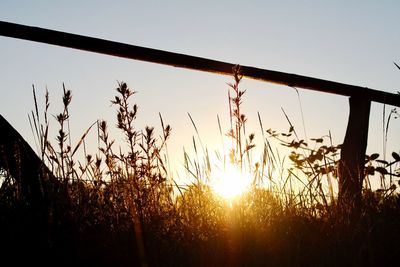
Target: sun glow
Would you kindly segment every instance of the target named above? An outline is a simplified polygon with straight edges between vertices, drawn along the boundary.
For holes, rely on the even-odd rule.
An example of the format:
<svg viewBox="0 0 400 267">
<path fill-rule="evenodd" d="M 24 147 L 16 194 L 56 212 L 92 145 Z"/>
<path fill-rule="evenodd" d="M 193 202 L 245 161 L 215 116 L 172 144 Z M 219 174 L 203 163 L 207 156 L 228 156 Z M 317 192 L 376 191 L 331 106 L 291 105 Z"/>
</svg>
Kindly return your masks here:
<svg viewBox="0 0 400 267">
<path fill-rule="evenodd" d="M 213 172 L 212 177 L 211 186 L 215 193 L 226 199 L 230 200 L 235 198 L 241 195 L 247 190 L 249 190 L 252 182 L 251 175 L 240 171 L 238 168 L 229 164 L 223 168 L 218 168 Z"/>
</svg>

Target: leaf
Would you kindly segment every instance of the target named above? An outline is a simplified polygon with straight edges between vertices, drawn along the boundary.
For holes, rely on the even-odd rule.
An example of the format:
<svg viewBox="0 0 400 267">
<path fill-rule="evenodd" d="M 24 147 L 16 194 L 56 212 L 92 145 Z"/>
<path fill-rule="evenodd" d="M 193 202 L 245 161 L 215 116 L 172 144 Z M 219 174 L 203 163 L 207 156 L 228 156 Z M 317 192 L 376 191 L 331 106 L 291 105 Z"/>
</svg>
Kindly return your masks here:
<svg viewBox="0 0 400 267">
<path fill-rule="evenodd" d="M 388 172 L 385 168 L 381 167 L 377 167 L 376 170 L 378 172 L 382 174 L 383 175 L 389 174 L 388 173 Z"/>
<path fill-rule="evenodd" d="M 375 153 L 370 156 L 370 160 L 377 160 L 375 159 L 379 158 L 379 154 L 377 153 Z"/>
<path fill-rule="evenodd" d="M 97 121 L 91 125 L 85 132 L 82 136 L 78 143 L 75 147 L 71 155 L 71 157 L 75 154 L 78 149 L 83 142 L 89 132 L 93 126 L 97 123 L 98 123 Z"/>
<path fill-rule="evenodd" d="M 318 160 L 322 160 L 323 159 L 323 155 L 319 150 L 316 155 L 316 157 Z"/>
<path fill-rule="evenodd" d="M 392 156 L 396 161 L 400 161 L 400 155 L 398 153 L 394 152 L 392 152 Z"/>
<path fill-rule="evenodd" d="M 368 166 L 365 171 L 367 175 L 374 175 L 375 173 L 375 168 L 372 166 Z"/>
<path fill-rule="evenodd" d="M 290 147 L 294 147 L 296 149 L 300 147 L 301 146 L 301 142 L 298 142 L 292 141 L 290 145 Z"/>
<path fill-rule="evenodd" d="M 311 140 L 316 142 L 317 143 L 323 143 L 323 138 L 316 138 L 318 139 L 312 138 Z"/>
<path fill-rule="evenodd" d="M 245 151 L 248 151 L 255 147 L 255 145 L 253 144 L 249 144 L 248 146 L 247 144 Z"/>
</svg>

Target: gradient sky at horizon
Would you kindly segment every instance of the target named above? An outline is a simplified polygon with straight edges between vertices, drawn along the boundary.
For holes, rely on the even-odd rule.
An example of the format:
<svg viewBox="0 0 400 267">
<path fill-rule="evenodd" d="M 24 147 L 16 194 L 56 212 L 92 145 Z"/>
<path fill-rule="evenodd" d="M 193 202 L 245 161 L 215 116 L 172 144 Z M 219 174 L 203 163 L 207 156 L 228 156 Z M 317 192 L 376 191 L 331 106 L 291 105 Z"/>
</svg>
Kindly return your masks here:
<svg viewBox="0 0 400 267">
<path fill-rule="evenodd" d="M 400 90 L 400 72 L 392 62 L 400 62 L 400 30 L 399 1 L 238 1 L 234 0 L 210 1 L 120 1 L 111 3 L 107 1 L 20 1 L 2 0 L 0 4 L 0 20 L 90 36 L 245 65 L 303 75 L 357 85 L 395 93 Z M 203 141 L 211 150 L 220 143 L 217 115 L 221 118 L 223 129 L 227 133 L 229 126 L 229 116 L 227 96 L 229 77 L 113 57 L 4 37 L 0 37 L 0 84 L 2 95 L 0 99 L 1 114 L 35 147 L 27 115 L 34 108 L 31 85 L 35 86 L 42 108 L 45 89 L 50 91 L 51 115 L 60 112 L 62 84 L 72 90 L 71 121 L 72 139 L 77 141 L 88 126 L 98 119 L 107 119 L 112 126 L 115 121 L 115 108 L 110 106 L 118 81 L 124 81 L 137 92 L 133 100 L 139 105 L 138 130 L 148 124 L 160 129 L 158 113 L 161 113 L 165 122 L 171 124 L 173 131 L 169 146 L 170 152 L 180 165 L 183 160 L 183 147 L 191 151 L 192 137 L 195 133 L 187 113 L 191 114 L 196 123 Z M 331 131 L 334 143 L 341 143 L 344 136 L 348 113 L 348 99 L 344 97 L 305 90 L 299 90 L 304 119 L 304 128 L 297 93 L 291 88 L 247 80 L 243 80 L 242 87 L 246 92 L 243 109 L 249 120 L 248 131 L 261 136 L 258 124 L 257 111 L 261 115 L 265 129 L 271 128 L 285 132 L 289 127 L 281 109 L 285 110 L 302 138 L 320 137 Z M 382 105 L 373 103 L 371 110 L 368 151 L 382 153 Z M 395 120 L 390 125 L 388 151 L 400 151 L 400 120 Z M 386 114 L 394 107 L 387 106 Z M 56 123 L 52 120 L 52 128 L 56 129 Z"/>
</svg>

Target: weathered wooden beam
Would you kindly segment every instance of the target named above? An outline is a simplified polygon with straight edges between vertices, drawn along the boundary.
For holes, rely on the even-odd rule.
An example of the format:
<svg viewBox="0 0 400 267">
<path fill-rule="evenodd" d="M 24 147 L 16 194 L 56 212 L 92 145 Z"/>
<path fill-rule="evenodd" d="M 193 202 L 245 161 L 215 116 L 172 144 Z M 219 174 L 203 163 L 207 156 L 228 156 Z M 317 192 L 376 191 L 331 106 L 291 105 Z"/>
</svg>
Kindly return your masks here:
<svg viewBox="0 0 400 267">
<path fill-rule="evenodd" d="M 154 49 L 132 45 L 101 39 L 30 26 L 23 25 L 0 21 L 0 35 L 66 47 L 104 54 L 114 56 L 162 64 L 177 67 L 228 75 L 232 75 L 232 69 L 236 64 L 176 53 Z M 400 95 L 358 86 L 345 84 L 336 82 L 293 74 L 269 70 L 246 66 L 241 66 L 241 71 L 244 76 L 248 78 L 278 84 L 340 95 L 362 97 L 368 100 L 387 104 L 400 107 Z"/>
</svg>

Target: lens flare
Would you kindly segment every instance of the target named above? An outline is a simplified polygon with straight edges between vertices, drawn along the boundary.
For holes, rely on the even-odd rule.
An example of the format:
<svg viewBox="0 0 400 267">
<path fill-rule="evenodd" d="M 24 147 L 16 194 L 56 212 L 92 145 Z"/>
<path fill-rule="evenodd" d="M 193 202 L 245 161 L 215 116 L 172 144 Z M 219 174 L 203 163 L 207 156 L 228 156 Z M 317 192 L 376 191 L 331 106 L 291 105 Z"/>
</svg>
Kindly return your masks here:
<svg viewBox="0 0 400 267">
<path fill-rule="evenodd" d="M 239 196 L 243 193 L 250 188 L 252 182 L 251 175 L 243 172 L 238 168 L 232 165 L 228 165 L 224 168 L 218 169 L 213 172 L 211 178 L 212 176 L 211 186 L 214 192 L 222 197 L 226 199 L 233 199 Z"/>
</svg>

